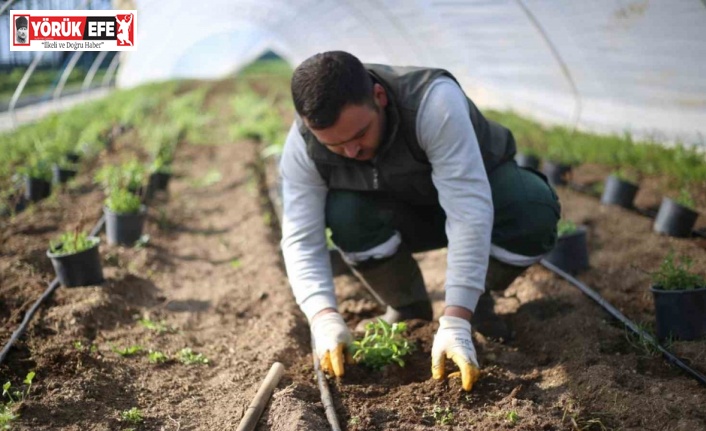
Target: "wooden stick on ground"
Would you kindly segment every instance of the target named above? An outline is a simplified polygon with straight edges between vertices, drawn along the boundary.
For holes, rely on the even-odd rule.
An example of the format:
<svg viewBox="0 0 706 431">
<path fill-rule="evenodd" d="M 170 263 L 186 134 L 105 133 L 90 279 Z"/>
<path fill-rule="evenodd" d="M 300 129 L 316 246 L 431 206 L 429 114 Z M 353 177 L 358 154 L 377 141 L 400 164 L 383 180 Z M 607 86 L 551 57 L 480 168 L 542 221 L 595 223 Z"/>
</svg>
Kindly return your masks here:
<svg viewBox="0 0 706 431">
<path fill-rule="evenodd" d="M 341 431 L 341 428 L 337 418 L 332 397 L 327 384 L 326 378 L 320 367 L 319 359 L 316 353 L 316 351 L 313 334 L 312 335 L 312 348 L 314 367 L 317 378 L 319 390 L 320 390 L 322 403 L 325 409 L 325 413 L 331 427 L 332 431 Z"/>
<path fill-rule="evenodd" d="M 279 382 L 284 370 L 284 366 L 279 362 L 275 362 L 270 369 L 244 416 L 239 425 L 236 431 L 253 431 L 274 389 Z"/>
</svg>

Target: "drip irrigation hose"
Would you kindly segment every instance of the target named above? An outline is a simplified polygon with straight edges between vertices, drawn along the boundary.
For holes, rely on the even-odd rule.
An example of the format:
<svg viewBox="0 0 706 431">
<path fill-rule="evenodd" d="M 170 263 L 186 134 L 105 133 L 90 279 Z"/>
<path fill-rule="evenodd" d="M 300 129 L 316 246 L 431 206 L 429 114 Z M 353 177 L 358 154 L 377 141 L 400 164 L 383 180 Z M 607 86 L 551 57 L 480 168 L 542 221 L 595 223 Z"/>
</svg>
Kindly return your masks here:
<svg viewBox="0 0 706 431">
<path fill-rule="evenodd" d="M 337 418 L 333 401 L 326 379 L 321 369 L 315 346 L 314 337 L 311 333 L 313 362 L 319 389 L 320 390 L 322 403 L 324 407 L 326 416 L 331 426 L 331 431 L 341 431 L 341 428 Z"/>
<path fill-rule="evenodd" d="M 662 354 L 666 360 L 684 371 L 703 385 L 706 386 L 706 376 L 695 370 L 690 367 L 683 361 L 661 345 L 653 336 L 645 332 L 607 301 L 598 293 L 585 284 L 546 260 L 542 259 L 540 263 L 546 268 L 563 278 L 570 283 L 577 287 L 583 293 L 592 299 L 605 309 L 610 314 L 617 319 L 638 336 L 645 340 Z"/>
</svg>

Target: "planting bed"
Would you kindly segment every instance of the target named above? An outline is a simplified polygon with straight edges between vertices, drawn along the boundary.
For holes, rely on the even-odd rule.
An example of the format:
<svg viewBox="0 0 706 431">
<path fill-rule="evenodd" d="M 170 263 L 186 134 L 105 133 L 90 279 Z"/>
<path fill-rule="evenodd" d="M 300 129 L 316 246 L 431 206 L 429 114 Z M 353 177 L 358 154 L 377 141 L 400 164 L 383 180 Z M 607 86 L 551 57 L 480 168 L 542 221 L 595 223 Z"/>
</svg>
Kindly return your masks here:
<svg viewBox="0 0 706 431">
<path fill-rule="evenodd" d="M 287 369 L 257 428 L 267 430 L 328 430 L 311 362 L 308 328 L 292 297 L 279 257 L 276 233 L 256 167 L 260 147 L 254 141 L 230 141 L 227 129 L 234 120 L 228 110 L 235 86 L 230 82 L 210 85 L 205 106 L 213 115 L 209 145 L 182 143 L 177 150 L 169 197 L 152 203 L 145 228 L 151 239 L 144 248 L 101 247 L 106 281 L 101 287 L 61 288 L 36 317 L 29 330 L 0 367 L 0 383 L 10 380 L 18 387 L 28 371 L 36 371 L 34 385 L 12 426 L 21 430 L 206 430 L 235 428 L 273 361 L 282 361 Z M 507 315 L 516 335 L 505 345 L 474 334 L 483 376 L 470 394 L 461 391 L 459 378 L 443 382 L 431 381 L 430 350 L 437 323 L 410 322 L 409 335 L 418 346 L 405 367 L 373 371 L 350 365 L 344 378 L 329 380 L 340 423 L 347 430 L 502 430 L 706 430 L 706 389 L 667 364 L 577 290 L 541 267 L 533 267 L 498 298 L 498 311 Z M 579 277 L 632 319 L 650 328 L 654 323 L 647 271 L 654 270 L 670 248 L 694 258 L 694 267 L 706 274 L 706 243 L 699 239 L 676 239 L 652 234 L 650 219 L 619 208 L 601 206 L 598 200 L 560 187 L 559 192 L 565 217 L 588 227 L 591 268 Z M 54 276 L 45 253 L 47 242 L 61 231 L 78 226 L 89 228 L 101 214 L 102 195 L 90 183 L 89 174 L 81 174 L 70 190 L 0 224 L 0 340 L 7 341 L 24 313 Z M 351 275 L 336 277 L 340 308 L 350 327 L 382 310 Z M 442 314 L 446 251 L 442 250 L 418 255 L 434 304 L 435 317 Z M 159 365 L 150 363 L 146 352 L 125 358 L 114 351 L 134 345 L 162 352 L 172 358 L 184 347 L 208 357 L 208 364 L 185 365 L 173 359 Z M 706 342 L 675 343 L 672 348 L 706 373 Z M 121 413 L 133 407 L 141 409 L 145 422 L 135 426 L 121 419 Z M 130 133 L 119 138 L 107 162 L 132 148 Z M 137 322 L 146 317 L 162 326 L 162 334 Z M 640 205 L 654 189 L 643 185 L 636 203 Z"/>
</svg>

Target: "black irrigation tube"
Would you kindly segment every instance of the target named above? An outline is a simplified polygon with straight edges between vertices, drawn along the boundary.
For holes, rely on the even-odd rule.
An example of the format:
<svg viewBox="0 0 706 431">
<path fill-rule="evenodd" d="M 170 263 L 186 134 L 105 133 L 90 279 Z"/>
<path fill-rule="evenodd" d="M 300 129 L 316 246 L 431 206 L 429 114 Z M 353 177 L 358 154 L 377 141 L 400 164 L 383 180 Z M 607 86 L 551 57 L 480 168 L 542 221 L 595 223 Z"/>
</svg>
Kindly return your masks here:
<svg viewBox="0 0 706 431">
<path fill-rule="evenodd" d="M 594 192 L 590 186 L 588 186 L 572 182 L 568 182 L 565 186 L 569 189 L 592 197 L 600 199 L 600 196 Z M 657 210 L 650 208 L 641 208 L 633 206 L 630 208 L 621 207 L 648 218 L 653 219 L 657 216 Z M 692 229 L 691 236 L 696 237 L 706 238 L 706 229 Z"/>
<path fill-rule="evenodd" d="M 544 259 L 539 262 L 546 268 L 564 279 L 575 286 L 584 294 L 592 299 L 602 307 L 612 316 L 618 320 L 634 333 L 646 341 L 663 355 L 667 361 L 680 368 L 703 385 L 706 386 L 706 376 L 690 367 L 683 361 L 661 345 L 654 337 L 641 329 L 633 322 L 607 301 L 597 292 L 571 275 Z"/>
<path fill-rule="evenodd" d="M 54 292 L 60 285 L 58 277 L 52 281 L 44 292 L 26 313 L 23 320 L 18 328 L 13 333 L 11 337 L 0 353 L 0 365 L 2 364 L 16 341 L 23 335 L 32 319 L 35 314 L 44 301 L 51 297 Z M 102 229 L 106 218 L 102 215 L 91 231 L 89 236 L 96 236 Z"/>
</svg>

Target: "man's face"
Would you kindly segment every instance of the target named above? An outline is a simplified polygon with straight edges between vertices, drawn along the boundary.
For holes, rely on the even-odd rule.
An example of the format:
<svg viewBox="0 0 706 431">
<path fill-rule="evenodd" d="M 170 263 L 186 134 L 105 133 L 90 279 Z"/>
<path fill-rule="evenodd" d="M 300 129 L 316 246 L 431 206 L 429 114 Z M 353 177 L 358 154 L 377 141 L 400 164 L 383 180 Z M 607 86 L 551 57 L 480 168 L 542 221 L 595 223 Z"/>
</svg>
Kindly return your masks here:
<svg viewBox="0 0 706 431">
<path fill-rule="evenodd" d="M 26 27 L 21 27 L 17 29 L 17 34 L 20 39 L 26 39 L 27 37 L 27 32 L 28 28 Z"/>
<path fill-rule="evenodd" d="M 360 105 L 348 104 L 342 110 L 336 122 L 328 128 L 316 130 L 309 128 L 319 142 L 331 151 L 341 156 L 361 161 L 372 160 L 383 138 L 385 117 L 384 109 L 387 104 L 387 98 L 384 88 L 378 84 L 374 84 L 374 99 L 375 107 L 364 104 Z M 308 125 L 306 118 L 304 123 Z"/>
</svg>

